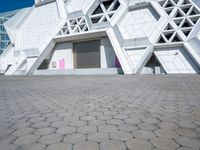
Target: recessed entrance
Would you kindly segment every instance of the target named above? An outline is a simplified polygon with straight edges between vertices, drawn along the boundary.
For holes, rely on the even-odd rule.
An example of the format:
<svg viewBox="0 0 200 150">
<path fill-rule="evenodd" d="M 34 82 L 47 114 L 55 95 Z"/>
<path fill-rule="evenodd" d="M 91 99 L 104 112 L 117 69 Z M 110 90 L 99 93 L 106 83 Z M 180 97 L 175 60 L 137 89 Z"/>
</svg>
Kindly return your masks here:
<svg viewBox="0 0 200 150">
<path fill-rule="evenodd" d="M 74 62 L 75 68 L 100 68 L 100 40 L 95 40 L 97 41 L 90 41 L 84 42 L 74 43 Z"/>
</svg>

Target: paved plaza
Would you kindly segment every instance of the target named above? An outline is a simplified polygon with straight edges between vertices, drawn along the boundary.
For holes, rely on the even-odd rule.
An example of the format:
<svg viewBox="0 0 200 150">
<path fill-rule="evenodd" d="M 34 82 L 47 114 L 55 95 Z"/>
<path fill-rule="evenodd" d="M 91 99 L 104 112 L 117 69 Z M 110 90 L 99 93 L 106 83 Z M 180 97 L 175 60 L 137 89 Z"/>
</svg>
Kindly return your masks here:
<svg viewBox="0 0 200 150">
<path fill-rule="evenodd" d="M 200 77 L 196 75 L 158 76 L 148 76 L 144 75 L 136 76 L 62 76 L 6 77 L 0 76 L 0 150 L 200 150 Z"/>
</svg>

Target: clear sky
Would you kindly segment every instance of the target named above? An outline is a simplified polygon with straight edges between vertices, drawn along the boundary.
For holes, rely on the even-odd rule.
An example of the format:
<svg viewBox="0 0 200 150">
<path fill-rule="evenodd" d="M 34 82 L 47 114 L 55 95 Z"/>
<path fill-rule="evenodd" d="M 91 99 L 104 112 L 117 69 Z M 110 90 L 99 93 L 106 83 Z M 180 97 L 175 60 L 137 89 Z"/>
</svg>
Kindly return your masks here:
<svg viewBox="0 0 200 150">
<path fill-rule="evenodd" d="M 33 5 L 34 4 L 34 0 L 0 0 L 1 1 L 0 4 L 0 12 L 2 12 L 14 10 L 26 7 L 29 7 Z"/>
</svg>

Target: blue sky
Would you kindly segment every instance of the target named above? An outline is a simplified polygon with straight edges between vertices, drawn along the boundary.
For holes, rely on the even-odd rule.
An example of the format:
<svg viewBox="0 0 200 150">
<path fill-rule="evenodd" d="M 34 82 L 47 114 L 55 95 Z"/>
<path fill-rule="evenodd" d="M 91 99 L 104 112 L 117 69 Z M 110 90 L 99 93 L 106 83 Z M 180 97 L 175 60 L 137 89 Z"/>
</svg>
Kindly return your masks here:
<svg viewBox="0 0 200 150">
<path fill-rule="evenodd" d="M 11 11 L 9 10 L 14 10 L 26 7 L 32 6 L 34 4 L 34 0 L 1 0 L 0 5 L 0 12 Z"/>
</svg>

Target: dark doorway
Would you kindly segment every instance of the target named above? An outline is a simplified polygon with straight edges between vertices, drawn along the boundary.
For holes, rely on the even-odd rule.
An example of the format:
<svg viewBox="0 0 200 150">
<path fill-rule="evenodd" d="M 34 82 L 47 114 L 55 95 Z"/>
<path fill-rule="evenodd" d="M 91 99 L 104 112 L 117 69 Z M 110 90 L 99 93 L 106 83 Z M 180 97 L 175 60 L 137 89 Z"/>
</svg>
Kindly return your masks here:
<svg viewBox="0 0 200 150">
<path fill-rule="evenodd" d="M 75 68 L 100 68 L 100 40 L 96 40 L 98 41 L 91 41 L 75 43 L 74 46 L 74 60 Z"/>
</svg>

